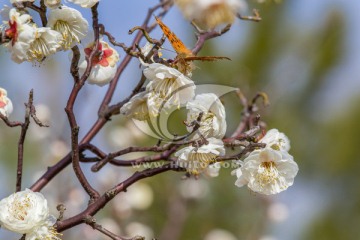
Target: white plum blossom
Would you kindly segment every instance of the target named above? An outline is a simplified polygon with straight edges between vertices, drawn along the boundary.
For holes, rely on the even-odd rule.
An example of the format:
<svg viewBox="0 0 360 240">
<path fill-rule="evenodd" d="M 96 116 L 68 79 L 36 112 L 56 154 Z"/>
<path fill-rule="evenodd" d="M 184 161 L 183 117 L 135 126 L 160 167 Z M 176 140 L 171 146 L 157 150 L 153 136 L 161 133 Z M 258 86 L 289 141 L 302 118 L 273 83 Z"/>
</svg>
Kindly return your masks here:
<svg viewBox="0 0 360 240">
<path fill-rule="evenodd" d="M 57 232 L 56 232 L 55 228 L 50 225 L 42 225 L 34 231 L 27 234 L 25 240 L 38 240 L 42 239 L 47 240 L 60 240 L 62 239 L 58 236 L 62 234 L 60 234 Z"/>
<path fill-rule="evenodd" d="M 233 175 L 236 175 L 237 179 L 235 183 L 236 186 L 241 187 L 245 185 L 250 189 L 255 192 L 267 195 L 276 194 L 285 190 L 289 187 L 293 185 L 294 179 L 298 171 L 298 166 L 291 155 L 284 151 L 278 151 L 271 148 L 263 148 L 265 149 L 256 150 L 249 154 L 244 160 L 240 167 L 232 172 Z"/>
<path fill-rule="evenodd" d="M 185 18 L 198 24 L 202 27 L 211 29 L 221 24 L 232 24 L 234 21 L 238 12 L 246 7 L 246 3 L 242 0 L 175 0 L 176 5 L 177 5 L 183 14 Z"/>
<path fill-rule="evenodd" d="M 29 14 L 21 14 L 16 8 L 12 8 L 9 12 L 9 20 L 5 22 L 5 36 L 10 39 L 10 42 L 4 44 L 8 49 L 11 53 L 11 57 L 13 61 L 17 63 L 21 63 L 27 60 L 27 52 L 30 47 L 30 45 L 35 39 L 36 29 L 35 25 L 31 22 L 32 18 Z"/>
<path fill-rule="evenodd" d="M 63 50 L 67 50 L 71 48 L 77 44 L 87 35 L 88 31 L 88 23 L 86 19 L 82 16 L 80 12 L 75 9 L 64 6 L 50 11 L 48 19 L 48 23 L 47 26 L 61 34 L 63 38 L 62 45 Z"/>
<path fill-rule="evenodd" d="M 147 85 L 146 89 L 149 93 L 148 101 L 148 105 L 149 111 L 152 116 L 156 116 L 160 113 L 163 108 L 166 109 L 173 107 L 179 107 L 193 98 L 195 94 L 195 85 L 193 81 L 174 68 L 169 67 L 162 64 L 157 63 L 153 63 L 143 70 L 145 77 L 150 80 L 149 84 Z"/>
<path fill-rule="evenodd" d="M 124 105 L 123 106 L 120 110 L 120 113 L 126 115 L 127 117 L 136 119 L 140 121 L 145 121 L 149 119 L 149 112 L 147 104 L 148 94 L 145 90 L 144 92 L 139 93 L 132 97 L 129 102 Z"/>
<path fill-rule="evenodd" d="M 58 32 L 46 27 L 47 28 L 37 28 L 36 33 L 35 39 L 31 44 L 29 49 L 27 53 L 28 59 L 28 61 L 32 61 L 36 60 L 36 61 L 40 62 L 46 57 L 57 52 L 57 51 L 61 49 L 62 37 L 62 35 Z"/>
<path fill-rule="evenodd" d="M 202 114 L 199 124 L 200 124 L 199 131 L 203 137 L 207 138 L 209 137 L 222 138 L 225 134 L 227 126 L 225 117 L 226 119 L 225 109 L 223 105 L 215 94 L 211 93 L 206 93 L 204 94 L 200 94 L 195 96 L 195 98 L 187 103 L 186 108 L 188 109 L 187 120 L 187 129 L 190 133 L 192 131 L 194 126 L 192 122 L 196 121 L 200 114 Z"/>
<path fill-rule="evenodd" d="M 92 66 L 90 74 L 87 82 L 91 84 L 95 84 L 101 86 L 105 85 L 111 81 L 115 75 L 117 70 L 116 64 L 119 60 L 119 55 L 116 50 L 110 47 L 107 43 L 103 41 L 99 41 L 98 49 L 98 53 L 92 58 Z M 89 57 L 95 45 L 94 41 L 86 48 L 84 50 L 86 56 Z M 79 65 L 79 71 L 83 74 L 87 67 L 87 63 L 84 59 Z"/>
<path fill-rule="evenodd" d="M 209 176 L 217 176 L 217 174 L 213 172 L 211 173 L 214 169 L 206 170 L 210 164 L 214 163 L 216 157 L 225 155 L 225 149 L 222 140 L 214 138 L 208 138 L 206 143 L 198 147 L 196 146 L 189 146 L 181 149 L 175 153 L 175 156 L 178 157 L 178 165 L 187 169 L 190 174 L 197 175 L 205 171 L 209 171 Z M 213 167 L 219 167 L 218 166 Z"/>
<path fill-rule="evenodd" d="M 1 88 L 0 89 L 0 113 L 5 116 L 7 117 L 11 114 L 13 110 L 13 106 L 11 101 L 7 96 L 7 91 L 5 89 Z"/>
<path fill-rule="evenodd" d="M 220 169 L 221 167 L 221 163 L 219 162 L 215 162 L 217 163 L 211 164 L 205 169 L 204 170 L 204 174 L 209 177 L 215 177 L 219 176 Z"/>
<path fill-rule="evenodd" d="M 145 42 L 147 43 L 141 48 L 141 52 L 144 57 L 146 58 L 147 56 L 153 48 L 154 46 L 155 45 L 149 42 Z M 141 65 L 146 67 L 150 65 L 149 64 L 145 62 L 144 61 L 140 56 L 139 58 L 139 62 L 140 60 Z M 152 58 L 150 59 L 153 63 L 154 62 Z"/>
<path fill-rule="evenodd" d="M 58 240 L 58 234 L 53 227 L 56 221 L 55 217 L 49 214 L 49 209 L 47 203 L 47 201 L 41 193 L 35 192 L 28 189 L 15 193 L 6 198 L 2 199 L 0 202 L 0 219 L 1 227 L 14 232 L 27 235 L 25 239 L 28 240 L 45 239 L 54 240 Z"/>
<path fill-rule="evenodd" d="M 95 4 L 99 2 L 99 0 L 68 0 L 68 1 L 79 5 L 84 8 L 90 8 L 94 6 Z"/>
<path fill-rule="evenodd" d="M 268 147 L 269 147 L 275 150 L 282 151 L 289 151 L 290 149 L 290 142 L 288 138 L 284 133 L 280 132 L 276 129 L 272 129 L 268 131 L 267 132 L 263 138 L 261 138 L 259 142 L 261 143 L 265 143 L 267 148 Z"/>
<path fill-rule="evenodd" d="M 10 0 L 11 4 L 17 3 L 28 2 L 34 2 L 34 0 Z"/>
<path fill-rule="evenodd" d="M 44 2 L 46 7 L 53 9 L 58 8 L 61 4 L 61 0 L 45 0 Z"/>
</svg>

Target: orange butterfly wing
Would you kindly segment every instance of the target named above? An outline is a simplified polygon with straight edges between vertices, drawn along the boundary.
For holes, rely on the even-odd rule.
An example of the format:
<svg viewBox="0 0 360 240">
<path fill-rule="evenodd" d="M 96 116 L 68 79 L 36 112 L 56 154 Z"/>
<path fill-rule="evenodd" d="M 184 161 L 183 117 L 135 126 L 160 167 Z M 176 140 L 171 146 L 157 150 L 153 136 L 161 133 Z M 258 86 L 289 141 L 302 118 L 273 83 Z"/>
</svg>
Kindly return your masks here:
<svg viewBox="0 0 360 240">
<path fill-rule="evenodd" d="M 191 56 L 183 58 L 184 61 L 192 61 L 196 60 L 205 61 L 209 61 L 226 60 L 231 60 L 231 59 L 227 57 L 217 56 Z"/>
<path fill-rule="evenodd" d="M 155 17 L 156 20 L 158 24 L 162 30 L 166 37 L 170 42 L 172 46 L 178 55 L 186 57 L 190 56 L 194 56 L 193 55 L 190 49 L 188 49 L 182 41 L 168 28 L 159 18 Z"/>
</svg>

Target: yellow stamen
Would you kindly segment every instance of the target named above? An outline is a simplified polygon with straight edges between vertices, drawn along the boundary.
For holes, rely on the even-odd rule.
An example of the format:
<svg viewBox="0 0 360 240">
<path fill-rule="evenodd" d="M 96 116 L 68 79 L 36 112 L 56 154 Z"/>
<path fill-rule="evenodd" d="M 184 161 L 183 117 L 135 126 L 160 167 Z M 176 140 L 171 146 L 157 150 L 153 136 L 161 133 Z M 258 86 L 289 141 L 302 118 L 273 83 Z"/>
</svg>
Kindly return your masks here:
<svg viewBox="0 0 360 240">
<path fill-rule="evenodd" d="M 55 30 L 62 34 L 63 38 L 63 41 L 61 45 L 62 45 L 64 49 L 69 49 L 74 41 L 78 43 L 80 43 L 80 39 L 79 39 L 78 35 L 75 34 L 77 30 L 70 27 L 70 26 L 67 22 L 60 20 L 58 20 L 54 25 L 54 30 Z"/>
</svg>

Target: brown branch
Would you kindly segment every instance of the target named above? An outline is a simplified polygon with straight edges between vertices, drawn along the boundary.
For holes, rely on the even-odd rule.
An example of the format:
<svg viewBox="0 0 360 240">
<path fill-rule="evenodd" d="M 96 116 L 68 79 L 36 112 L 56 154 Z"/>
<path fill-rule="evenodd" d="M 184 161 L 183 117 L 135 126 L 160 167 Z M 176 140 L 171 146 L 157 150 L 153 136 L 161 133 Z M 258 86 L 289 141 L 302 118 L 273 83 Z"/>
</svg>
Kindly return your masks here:
<svg viewBox="0 0 360 240">
<path fill-rule="evenodd" d="M 89 76 L 91 72 L 92 66 L 92 62 L 93 58 L 97 55 L 99 51 L 98 48 L 100 43 L 99 42 L 100 34 L 98 18 L 98 13 L 97 8 L 99 4 L 100 3 L 96 3 L 91 9 L 92 15 L 92 23 L 94 34 L 94 41 L 95 43 L 89 57 L 86 56 L 85 59 L 87 63 L 87 66 L 82 76 L 81 77 L 80 82 L 82 85 L 86 81 Z"/>
<path fill-rule="evenodd" d="M 194 48 L 192 49 L 192 53 L 195 55 L 199 54 L 198 53 L 202 48 L 206 41 L 213 38 L 218 37 L 224 34 L 230 30 L 231 26 L 231 24 L 229 24 L 219 31 L 213 30 L 214 31 L 200 33 L 197 38 L 197 41 Z"/>
<path fill-rule="evenodd" d="M 24 123 L 21 124 L 21 130 L 20 137 L 18 143 L 18 154 L 17 169 L 16 188 L 16 192 L 21 191 L 21 186 L 23 167 L 23 166 L 24 144 L 26 135 L 30 122 L 30 115 L 31 109 L 33 105 L 33 90 L 31 90 L 29 94 L 29 96 L 27 104 L 25 104 L 26 108 Z"/>
<path fill-rule="evenodd" d="M 243 139 L 247 137 L 248 133 L 243 134 L 246 130 L 259 125 L 260 116 L 257 114 L 258 108 L 256 105 L 256 101 L 260 98 L 262 98 L 264 106 L 268 106 L 269 102 L 266 94 L 261 92 L 256 95 L 252 100 L 250 104 L 247 99 L 238 88 L 236 92 L 243 107 L 242 115 L 243 117 L 234 133 L 231 136 L 232 139 L 239 139 L 237 140 Z"/>
<path fill-rule="evenodd" d="M 115 37 L 105 30 L 105 26 L 103 24 L 99 24 L 100 35 L 101 34 L 107 36 L 108 39 L 113 46 L 117 46 L 122 48 L 127 54 L 133 56 L 133 57 L 137 57 L 139 56 L 139 52 L 135 51 L 134 52 L 132 47 L 128 47 L 123 43 L 117 42 L 115 38 Z"/>
<path fill-rule="evenodd" d="M 24 2 L 24 7 L 27 7 L 35 11 L 39 14 L 43 27 L 45 27 L 47 24 L 47 20 L 46 11 L 47 9 L 45 5 L 43 0 L 41 0 L 40 3 L 40 7 L 35 5 L 34 3 L 30 2 Z"/>
<path fill-rule="evenodd" d="M 237 160 L 244 156 L 248 153 L 251 152 L 256 149 L 261 148 L 263 148 L 267 145 L 264 143 L 249 143 L 249 145 L 247 146 L 241 151 L 237 154 L 230 156 L 225 156 L 216 158 L 216 162 L 220 162 L 228 160 Z"/>
<path fill-rule="evenodd" d="M 71 75 L 72 75 L 75 82 L 79 82 L 80 81 L 79 70 L 78 66 L 80 58 L 80 52 L 78 46 L 75 46 L 71 48 L 73 54 L 71 62 L 70 71 Z"/>
<path fill-rule="evenodd" d="M 109 88 L 99 109 L 99 117 L 90 129 L 86 134 L 79 144 L 84 144 L 89 143 L 102 128 L 107 122 L 113 111 L 108 112 L 108 115 L 102 114 L 102 112 L 107 113 L 108 105 L 113 95 L 119 78 L 124 70 L 130 62 L 131 56 L 126 56 L 118 68 L 117 73 L 114 79 L 110 84 Z M 35 191 L 39 191 L 48 184 L 51 179 L 53 178 L 72 162 L 72 160 L 70 152 L 56 164 L 48 168 L 48 170 L 31 186 L 31 190 Z M 149 9 L 148 14 L 145 19 L 143 24 L 145 27 L 148 23 L 154 11 L 159 8 L 164 7 L 166 2 L 168 5 L 170 1 L 165 1 L 161 4 Z M 115 105 L 117 106 L 111 109 L 120 109 L 131 97 L 132 93 L 127 99 L 127 101 L 123 101 L 119 103 Z M 139 32 L 134 39 L 133 44 L 138 44 L 142 38 L 141 32 Z M 170 8 L 165 8 L 159 15 L 164 15 Z M 148 28 L 148 32 L 152 29 Z M 142 85 L 140 81 L 138 85 Z"/>
<path fill-rule="evenodd" d="M 85 219 L 85 223 L 92 227 L 94 229 L 102 233 L 110 238 L 114 240 L 144 240 L 145 238 L 140 236 L 136 236 L 132 238 L 127 238 L 121 237 L 115 234 L 101 226 L 101 225 L 96 223 L 96 219 L 95 218 L 91 216 L 87 216 Z"/>
<path fill-rule="evenodd" d="M 183 168 L 181 168 L 173 164 L 167 164 L 157 168 L 147 169 L 140 172 L 136 172 L 130 177 L 124 181 L 120 183 L 112 189 L 108 191 L 103 195 L 91 204 L 82 212 L 68 219 L 61 221 L 57 222 L 56 227 L 59 233 L 65 230 L 80 224 L 84 222 L 87 216 L 93 216 L 111 200 L 118 194 L 125 191 L 130 186 L 134 183 L 142 179 L 155 176 L 164 172 L 170 171 L 175 171 L 182 172 L 187 171 Z"/>
<path fill-rule="evenodd" d="M 1 113 L 0 112 L 0 117 L 8 127 L 15 127 L 22 126 L 23 123 L 18 121 L 11 121 L 6 117 L 8 116 L 6 116 Z"/>
<path fill-rule="evenodd" d="M 113 115 L 121 113 L 120 112 L 120 110 L 123 105 L 130 101 L 131 98 L 141 91 L 142 87 L 144 84 L 146 80 L 146 77 L 142 74 L 141 78 L 138 83 L 135 87 L 130 95 L 126 98 L 120 102 L 112 105 L 108 107 L 102 111 L 99 112 L 99 114 L 108 119 Z"/>
<path fill-rule="evenodd" d="M 120 77 L 123 72 L 132 59 L 132 55 L 127 55 L 119 66 L 115 75 L 112 81 L 111 81 L 107 92 L 99 109 L 98 114 L 100 116 L 105 116 L 106 114 L 106 110 L 108 106 L 111 101 Z M 169 1 L 164 1 L 160 3 L 152 8 L 149 9 L 146 17 L 141 27 L 147 30 L 147 32 L 150 32 L 155 28 L 156 24 L 149 27 L 148 26 L 149 22 L 152 17 L 153 13 L 158 9 L 160 8 L 164 8 L 164 10 L 158 16 L 166 14 L 170 7 L 170 5 L 172 1 L 168 0 Z M 142 32 L 138 32 L 135 37 L 132 43 L 132 50 L 134 50 L 135 52 L 136 46 L 144 36 Z M 117 105 L 124 104 L 122 101 L 121 103 Z M 164 7 L 168 6 L 169 4 L 169 7 L 165 8 Z"/>
<path fill-rule="evenodd" d="M 34 106 L 32 104 L 30 107 L 30 115 L 31 117 L 34 121 L 39 127 L 49 127 L 49 125 L 42 123 L 41 120 L 39 120 L 36 114 L 36 110 Z"/>
<path fill-rule="evenodd" d="M 114 157 L 110 154 L 103 159 L 102 159 L 94 165 L 91 169 L 94 173 L 100 170 L 106 163 L 110 162 L 112 165 L 125 167 L 138 166 L 142 164 L 160 161 L 167 160 L 168 160 L 171 154 L 175 152 L 178 148 L 178 146 L 176 146 L 171 149 L 155 155 L 142 157 L 136 159 L 130 160 L 120 160 L 114 159 Z"/>
<path fill-rule="evenodd" d="M 80 79 L 77 79 L 77 71 L 73 71 L 74 66 L 76 62 L 77 54 L 74 54 L 71 67 L 71 72 L 73 73 L 74 81 L 74 85 L 70 95 L 66 106 L 65 111 L 68 117 L 69 124 L 71 129 L 71 145 L 72 149 L 71 156 L 73 169 L 79 181 L 84 189 L 90 197 L 90 202 L 95 200 L 100 197 L 100 194 L 91 186 L 86 177 L 81 169 L 80 162 L 80 156 L 78 140 L 79 127 L 77 124 L 76 118 L 73 110 L 75 102 L 77 98 L 78 94 L 82 88 L 90 73 L 92 65 L 91 62 L 97 51 L 99 43 L 98 13 L 97 8 L 98 4 L 97 4 L 91 8 L 92 12 L 94 35 L 95 41 L 96 43 L 88 59 L 86 60 L 88 64 L 86 69 L 83 75 Z M 73 52 L 76 53 L 76 48 L 74 48 Z"/>
</svg>

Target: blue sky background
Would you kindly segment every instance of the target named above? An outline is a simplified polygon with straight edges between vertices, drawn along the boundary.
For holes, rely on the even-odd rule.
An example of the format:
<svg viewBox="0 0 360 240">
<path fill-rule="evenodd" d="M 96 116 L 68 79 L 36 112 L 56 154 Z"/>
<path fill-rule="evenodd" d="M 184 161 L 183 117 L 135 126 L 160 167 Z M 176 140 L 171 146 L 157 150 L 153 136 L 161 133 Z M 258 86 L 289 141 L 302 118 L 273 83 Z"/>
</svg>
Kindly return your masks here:
<svg viewBox="0 0 360 240">
<path fill-rule="evenodd" d="M 288 26 L 295 28 L 304 29 L 310 32 L 322 27 L 327 12 L 337 9 L 344 13 L 347 28 L 345 40 L 345 56 L 329 76 L 326 84 L 313 105 L 314 111 L 321 108 L 321 113 L 316 116 L 317 121 L 325 121 L 340 114 L 346 110 L 346 106 L 360 93 L 360 50 L 359 46 L 360 38 L 360 0 L 288 0 Z M 8 95 L 12 99 L 15 109 L 12 119 L 23 119 L 23 105 L 31 88 L 35 88 L 35 103 L 50 104 L 52 108 L 63 109 L 72 86 L 72 80 L 69 71 L 69 53 L 60 53 L 50 59 L 48 63 L 37 65 L 26 63 L 19 65 L 10 61 L 10 54 L 1 47 L 0 52 L 1 73 L 0 78 L 0 86 L 8 90 Z M 296 187 L 280 197 L 280 201 L 287 203 L 291 217 L 285 222 L 273 225 L 273 235 L 280 240 L 296 239 L 308 222 L 326 207 L 324 200 L 331 194 L 326 190 L 326 184 L 320 182 L 314 185 L 304 179 L 296 183 Z M 122 1 L 124 4 L 105 4 L 111 0 L 102 0 L 99 8 L 100 20 L 113 35 L 120 41 L 130 46 L 132 37 L 127 34 L 128 30 L 134 26 L 141 25 L 148 7 L 158 2 L 154 0 L 142 0 Z M 81 136 L 86 132 L 97 117 L 96 112 L 107 86 L 100 88 L 96 86 L 86 85 L 80 95 L 81 103 L 76 107 L 82 106 L 78 113 L 80 129 Z M 222 37 L 214 40 L 218 51 L 231 58 L 232 48 L 238 48 L 242 46 L 249 30 L 247 24 L 243 22 L 236 22 L 231 31 Z M 182 39 L 189 48 L 194 41 L 191 27 L 183 18 L 177 9 L 173 8 L 164 20 Z M 127 93 L 127 89 L 135 85 L 140 76 L 138 61 L 134 60 L 121 78 L 113 102 L 114 103 L 122 99 Z M 54 128 L 59 136 L 67 136 L 68 132 L 63 132 L 64 126 L 68 126 L 64 112 L 54 112 L 52 118 L 56 120 L 57 124 Z M 161 33 L 158 28 L 150 35 L 160 39 Z M 90 10 L 81 10 L 85 17 L 90 21 Z M 0 5 L 10 5 L 8 1 L 1 0 Z M 102 139 L 98 138 L 94 141 L 101 145 Z M 1 174 L 0 180 L 4 183 L 5 175 Z M 281 75 L 282 71 L 274 72 L 274 76 Z M 123 52 L 119 50 L 121 56 L 125 56 Z M 298 196 L 307 196 L 307 198 L 298 198 Z M 5 233 L 0 229 L 0 236 Z M 283 81 L 292 81 L 290 78 Z M 2 190 L 0 197 L 5 193 Z M 68 4 L 78 9 L 75 5 Z M 319 195 L 319 190 L 324 193 Z"/>
</svg>

